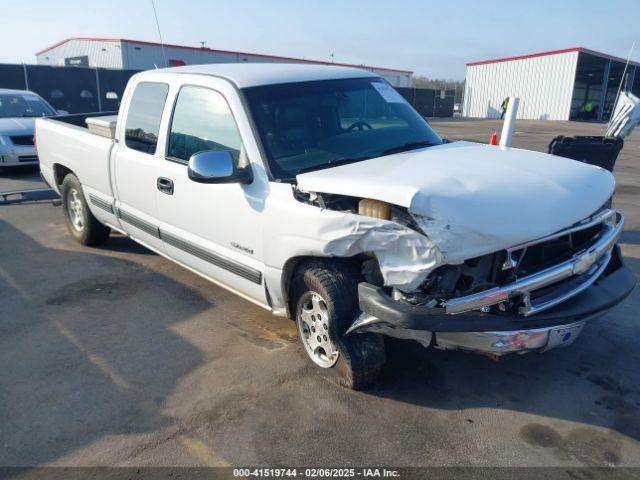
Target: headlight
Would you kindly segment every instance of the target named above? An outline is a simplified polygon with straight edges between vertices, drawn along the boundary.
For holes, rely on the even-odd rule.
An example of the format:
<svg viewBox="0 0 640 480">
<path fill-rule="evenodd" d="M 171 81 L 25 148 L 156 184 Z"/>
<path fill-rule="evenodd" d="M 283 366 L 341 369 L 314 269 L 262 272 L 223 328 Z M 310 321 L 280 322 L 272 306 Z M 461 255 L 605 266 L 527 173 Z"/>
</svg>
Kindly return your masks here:
<svg viewBox="0 0 640 480">
<path fill-rule="evenodd" d="M 363 199 L 359 201 L 358 208 L 358 213 L 361 215 L 376 218 L 388 220 L 391 218 L 391 205 L 385 202 L 380 201 L 371 199 Z"/>
<path fill-rule="evenodd" d="M 9 138 L 6 136 L 4 136 L 0 135 L 0 145 L 10 145 Z"/>
</svg>

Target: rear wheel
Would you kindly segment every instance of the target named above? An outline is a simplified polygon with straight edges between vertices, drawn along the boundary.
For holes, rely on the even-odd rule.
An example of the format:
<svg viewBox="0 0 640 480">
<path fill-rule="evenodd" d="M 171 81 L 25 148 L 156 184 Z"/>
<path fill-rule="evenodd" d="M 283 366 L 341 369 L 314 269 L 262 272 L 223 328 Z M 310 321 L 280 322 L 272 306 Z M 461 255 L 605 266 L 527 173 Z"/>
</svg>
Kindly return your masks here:
<svg viewBox="0 0 640 480">
<path fill-rule="evenodd" d="M 385 360 L 384 344 L 381 335 L 370 333 L 356 333 L 349 335 L 344 334 L 359 311 L 357 301 L 357 285 L 360 280 L 360 275 L 352 266 L 341 262 L 318 262 L 308 263 L 299 267 L 292 281 L 292 302 L 299 337 L 305 352 L 321 374 L 348 388 L 362 389 L 375 381 Z"/>
<path fill-rule="evenodd" d="M 81 184 L 76 176 L 72 174 L 68 174 L 64 179 L 61 188 L 63 206 L 65 213 L 65 219 L 68 230 L 78 242 L 84 245 L 98 245 L 105 242 L 108 238 L 110 233 L 110 229 L 99 222 L 91 212 L 86 202 Z"/>
</svg>

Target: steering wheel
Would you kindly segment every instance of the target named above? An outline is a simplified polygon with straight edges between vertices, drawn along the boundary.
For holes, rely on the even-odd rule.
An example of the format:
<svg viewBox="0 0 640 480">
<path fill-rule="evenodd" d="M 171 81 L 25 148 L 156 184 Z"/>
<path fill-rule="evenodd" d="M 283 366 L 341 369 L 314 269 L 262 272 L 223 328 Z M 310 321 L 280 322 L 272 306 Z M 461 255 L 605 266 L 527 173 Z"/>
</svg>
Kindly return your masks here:
<svg viewBox="0 0 640 480">
<path fill-rule="evenodd" d="M 353 132 L 354 130 L 363 131 L 364 131 L 366 127 L 367 130 L 372 130 L 372 126 L 368 123 L 363 121 L 357 121 L 349 126 L 347 129 L 348 132 Z"/>
</svg>

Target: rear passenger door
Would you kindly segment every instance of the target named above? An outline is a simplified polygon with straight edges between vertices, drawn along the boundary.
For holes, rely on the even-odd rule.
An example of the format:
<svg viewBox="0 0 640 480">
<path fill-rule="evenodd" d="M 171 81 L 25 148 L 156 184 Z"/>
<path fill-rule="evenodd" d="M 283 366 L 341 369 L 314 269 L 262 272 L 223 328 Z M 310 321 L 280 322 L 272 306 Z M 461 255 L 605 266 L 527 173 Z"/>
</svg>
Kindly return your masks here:
<svg viewBox="0 0 640 480">
<path fill-rule="evenodd" d="M 166 157 L 161 166 L 161 175 L 173 182 L 171 191 L 160 191 L 158 197 L 162 236 L 167 254 L 175 260 L 263 305 L 267 303 L 264 281 L 264 265 L 262 239 L 261 203 L 265 196 L 264 185 L 256 181 L 247 185 L 237 183 L 221 184 L 196 183 L 188 178 L 187 168 L 188 160 L 194 153 L 210 150 L 228 150 L 239 166 L 250 165 L 246 149 L 229 102 L 222 92 L 209 87 L 217 81 L 209 77 L 206 85 L 175 85 L 177 92 L 166 138 Z M 221 88 L 229 88 L 228 83 L 221 80 Z"/>
<path fill-rule="evenodd" d="M 164 252 L 163 244 L 160 240 L 157 197 L 158 191 L 158 164 L 164 161 L 164 154 L 157 148 L 161 122 L 169 89 L 168 84 L 146 81 L 142 81 L 135 86 L 124 117 L 124 125 L 120 125 L 119 140 L 114 156 L 114 183 L 116 191 L 116 212 L 120 220 L 121 226 L 130 236 L 157 251 Z"/>
</svg>

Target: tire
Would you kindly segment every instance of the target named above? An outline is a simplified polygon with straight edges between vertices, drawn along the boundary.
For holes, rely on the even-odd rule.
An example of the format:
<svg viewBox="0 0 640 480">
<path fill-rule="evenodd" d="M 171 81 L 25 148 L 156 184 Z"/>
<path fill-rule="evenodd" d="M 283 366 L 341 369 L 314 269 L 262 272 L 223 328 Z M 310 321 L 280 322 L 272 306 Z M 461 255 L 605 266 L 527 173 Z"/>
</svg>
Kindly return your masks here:
<svg viewBox="0 0 640 480">
<path fill-rule="evenodd" d="M 88 246 L 94 246 L 104 243 L 108 238 L 110 233 L 110 229 L 99 222 L 91 212 L 86 202 L 82 187 L 77 177 L 73 174 L 67 174 L 64 179 L 61 186 L 62 203 L 65 214 L 65 220 L 68 230 L 79 243 Z"/>
<path fill-rule="evenodd" d="M 350 389 L 359 390 L 371 385 L 378 378 L 381 368 L 385 361 L 385 352 L 383 338 L 380 334 L 364 333 L 344 334 L 355 318 L 359 311 L 357 299 L 357 284 L 361 280 L 359 272 L 346 262 L 334 261 L 328 262 L 314 261 L 302 265 L 298 268 L 292 280 L 291 300 L 299 337 L 305 352 L 320 372 L 333 381 Z"/>
</svg>

